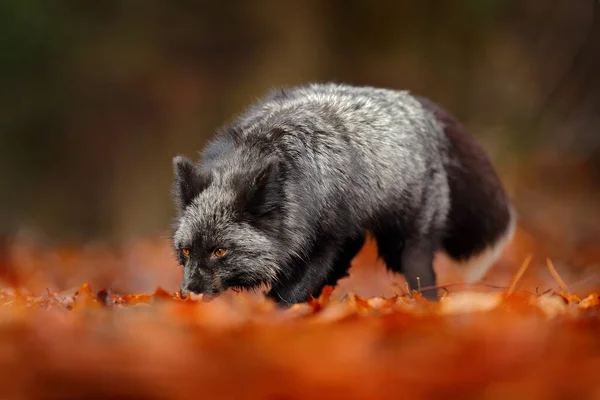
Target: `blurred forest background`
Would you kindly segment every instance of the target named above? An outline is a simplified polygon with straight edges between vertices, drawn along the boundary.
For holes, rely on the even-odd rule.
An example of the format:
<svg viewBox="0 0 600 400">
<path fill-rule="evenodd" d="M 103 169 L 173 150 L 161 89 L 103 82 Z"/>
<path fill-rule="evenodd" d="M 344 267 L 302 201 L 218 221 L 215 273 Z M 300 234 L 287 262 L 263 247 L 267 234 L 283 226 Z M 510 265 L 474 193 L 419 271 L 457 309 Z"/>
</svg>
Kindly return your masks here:
<svg viewBox="0 0 600 400">
<path fill-rule="evenodd" d="M 519 211 L 521 223 L 536 240 L 544 244 L 547 255 L 559 255 L 574 266 L 589 254 L 599 254 L 600 220 L 600 3 L 596 0 L 420 0 L 388 1 L 329 0 L 228 2 L 224 1 L 51 1 L 20 0 L 0 2 L 0 229 L 5 257 L 12 238 L 26 236 L 51 243 L 123 242 L 141 237 L 167 237 L 174 212 L 170 195 L 173 155 L 184 154 L 194 158 L 212 132 L 272 88 L 318 81 L 332 81 L 409 90 L 429 97 L 456 114 L 488 151 Z"/>
</svg>

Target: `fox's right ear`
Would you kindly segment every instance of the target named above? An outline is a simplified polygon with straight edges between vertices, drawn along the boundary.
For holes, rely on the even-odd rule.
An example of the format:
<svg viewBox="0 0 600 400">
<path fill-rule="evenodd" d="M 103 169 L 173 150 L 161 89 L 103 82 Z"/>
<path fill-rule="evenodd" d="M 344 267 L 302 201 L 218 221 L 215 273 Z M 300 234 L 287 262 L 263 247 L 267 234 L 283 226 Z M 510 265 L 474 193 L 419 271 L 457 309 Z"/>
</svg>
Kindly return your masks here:
<svg viewBox="0 0 600 400">
<path fill-rule="evenodd" d="M 209 180 L 205 176 L 201 175 L 192 161 L 188 158 L 184 156 L 177 156 L 173 158 L 173 165 L 175 177 L 173 192 L 176 204 L 179 210 L 180 211 L 184 210 L 203 189 L 209 184 Z"/>
</svg>

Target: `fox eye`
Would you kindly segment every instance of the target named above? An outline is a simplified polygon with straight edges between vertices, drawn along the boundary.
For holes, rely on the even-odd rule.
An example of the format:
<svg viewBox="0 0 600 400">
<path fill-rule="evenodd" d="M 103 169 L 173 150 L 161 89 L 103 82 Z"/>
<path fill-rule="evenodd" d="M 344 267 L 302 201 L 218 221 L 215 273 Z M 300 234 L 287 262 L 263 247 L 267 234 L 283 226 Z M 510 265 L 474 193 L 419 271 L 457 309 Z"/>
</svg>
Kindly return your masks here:
<svg viewBox="0 0 600 400">
<path fill-rule="evenodd" d="M 220 248 L 216 248 L 218 249 L 214 250 L 213 255 L 218 258 L 222 257 L 227 253 L 227 249 Z"/>
<path fill-rule="evenodd" d="M 190 250 L 188 248 L 184 248 L 181 250 L 183 255 L 185 256 L 189 256 L 190 254 Z"/>
</svg>

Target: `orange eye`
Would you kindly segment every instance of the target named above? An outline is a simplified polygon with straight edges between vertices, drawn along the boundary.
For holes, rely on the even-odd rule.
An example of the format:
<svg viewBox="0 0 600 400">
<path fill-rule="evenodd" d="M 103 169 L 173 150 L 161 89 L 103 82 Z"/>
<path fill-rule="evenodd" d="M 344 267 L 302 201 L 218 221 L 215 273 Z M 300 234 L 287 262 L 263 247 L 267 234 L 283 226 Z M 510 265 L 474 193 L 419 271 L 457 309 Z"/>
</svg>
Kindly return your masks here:
<svg viewBox="0 0 600 400">
<path fill-rule="evenodd" d="M 185 256 L 189 256 L 190 254 L 190 250 L 186 248 L 184 248 L 183 247 L 182 252 Z"/>
<path fill-rule="evenodd" d="M 227 250 L 226 249 L 218 248 L 213 253 L 215 257 L 219 258 L 224 256 L 227 252 Z"/>
</svg>

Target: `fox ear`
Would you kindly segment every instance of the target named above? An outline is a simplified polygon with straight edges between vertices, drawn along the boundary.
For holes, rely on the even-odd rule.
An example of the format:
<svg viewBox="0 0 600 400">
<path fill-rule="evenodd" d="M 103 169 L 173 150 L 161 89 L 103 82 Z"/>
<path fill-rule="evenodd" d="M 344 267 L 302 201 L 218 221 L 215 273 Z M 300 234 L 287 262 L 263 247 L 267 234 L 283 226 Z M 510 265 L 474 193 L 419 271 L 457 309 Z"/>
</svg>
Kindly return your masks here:
<svg viewBox="0 0 600 400">
<path fill-rule="evenodd" d="M 249 185 L 243 196 L 244 210 L 252 216 L 259 216 L 264 215 L 274 210 L 281 202 L 279 198 L 281 194 L 281 188 L 278 179 L 278 162 L 275 160 L 267 160 L 253 175 Z"/>
<path fill-rule="evenodd" d="M 193 200 L 209 183 L 205 176 L 201 175 L 194 164 L 189 158 L 182 156 L 176 156 L 173 160 L 173 164 L 175 179 L 173 191 L 176 205 L 180 211 L 184 210 Z"/>
</svg>

